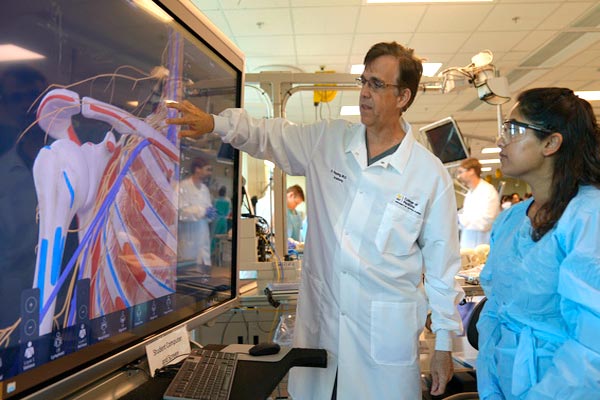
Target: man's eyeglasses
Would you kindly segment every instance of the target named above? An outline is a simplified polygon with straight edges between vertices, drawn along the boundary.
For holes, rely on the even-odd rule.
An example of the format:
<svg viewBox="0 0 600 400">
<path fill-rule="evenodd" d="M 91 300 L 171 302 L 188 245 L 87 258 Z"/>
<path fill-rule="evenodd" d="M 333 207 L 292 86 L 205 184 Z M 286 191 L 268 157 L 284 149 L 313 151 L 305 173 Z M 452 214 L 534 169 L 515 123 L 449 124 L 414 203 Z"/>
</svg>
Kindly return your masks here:
<svg viewBox="0 0 600 400">
<path fill-rule="evenodd" d="M 528 128 L 540 132 L 549 134 L 553 132 L 552 131 L 543 127 L 515 120 L 514 118 L 509 120 L 505 120 L 502 125 L 502 129 L 501 133 L 498 137 L 506 144 L 518 140 L 523 137 L 526 133 Z"/>
<path fill-rule="evenodd" d="M 386 88 L 391 87 L 395 87 L 400 88 L 400 85 L 390 84 L 378 79 L 373 77 L 369 79 L 367 79 L 363 76 L 356 78 L 357 84 L 363 88 L 366 84 L 372 91 L 380 91 Z"/>
</svg>

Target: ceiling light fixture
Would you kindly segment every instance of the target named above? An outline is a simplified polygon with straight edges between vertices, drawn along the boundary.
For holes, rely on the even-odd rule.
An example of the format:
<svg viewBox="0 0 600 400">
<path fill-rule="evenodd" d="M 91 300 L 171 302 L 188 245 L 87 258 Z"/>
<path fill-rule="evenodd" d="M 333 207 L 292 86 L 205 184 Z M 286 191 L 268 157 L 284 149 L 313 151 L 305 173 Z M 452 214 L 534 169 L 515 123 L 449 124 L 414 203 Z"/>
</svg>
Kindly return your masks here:
<svg viewBox="0 0 600 400">
<path fill-rule="evenodd" d="M 359 106 L 342 106 L 340 111 L 340 115 L 345 116 L 355 116 L 360 115 L 360 111 Z"/>
<path fill-rule="evenodd" d="M 477 2 L 492 2 L 495 0 L 365 0 L 365 4 L 378 4 L 385 3 L 383 4 L 398 3 L 457 3 L 466 2 L 470 3 Z"/>
<path fill-rule="evenodd" d="M 435 63 L 425 62 L 427 63 L 423 63 L 423 76 L 428 77 L 435 77 L 438 71 L 441 67 L 443 63 Z"/>
<path fill-rule="evenodd" d="M 133 0 L 134 3 L 141 8 L 161 21 L 167 23 L 173 21 L 173 18 L 151 0 Z"/>
<path fill-rule="evenodd" d="M 500 148 L 496 147 L 485 147 L 487 148 L 483 148 L 481 151 L 482 154 L 495 154 L 500 152 L 501 150 Z"/>
<path fill-rule="evenodd" d="M 579 97 L 588 101 L 600 101 L 600 91 L 576 91 L 575 94 Z"/>
<path fill-rule="evenodd" d="M 483 160 L 479 160 L 481 165 L 486 164 L 500 164 L 500 159 L 481 159 Z"/>
<path fill-rule="evenodd" d="M 32 60 L 41 59 L 45 59 L 46 57 L 40 54 L 24 48 L 13 44 L 0 44 L 0 62 L 10 62 Z"/>
<path fill-rule="evenodd" d="M 353 64 L 351 67 L 350 73 L 353 74 L 362 74 L 362 73 L 364 70 L 364 65 L 362 64 Z"/>
</svg>

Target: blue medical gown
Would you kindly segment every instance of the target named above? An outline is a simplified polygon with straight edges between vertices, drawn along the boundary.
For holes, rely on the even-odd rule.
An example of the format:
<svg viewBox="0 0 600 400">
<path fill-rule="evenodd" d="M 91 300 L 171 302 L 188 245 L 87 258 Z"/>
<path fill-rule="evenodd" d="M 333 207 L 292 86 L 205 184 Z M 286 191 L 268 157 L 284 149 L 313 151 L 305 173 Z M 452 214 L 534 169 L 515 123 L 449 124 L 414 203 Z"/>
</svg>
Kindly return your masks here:
<svg viewBox="0 0 600 400">
<path fill-rule="evenodd" d="M 536 243 L 531 238 L 531 223 L 526 213 L 533 200 L 522 202 L 504 211 L 497 219 L 492 230 L 491 251 L 481 275 L 481 282 L 488 299 L 477 325 L 479 332 L 479 355 L 477 361 L 478 390 L 482 399 L 562 399 L 600 399 L 600 190 L 583 185 L 567 207 L 557 224 Z"/>
</svg>

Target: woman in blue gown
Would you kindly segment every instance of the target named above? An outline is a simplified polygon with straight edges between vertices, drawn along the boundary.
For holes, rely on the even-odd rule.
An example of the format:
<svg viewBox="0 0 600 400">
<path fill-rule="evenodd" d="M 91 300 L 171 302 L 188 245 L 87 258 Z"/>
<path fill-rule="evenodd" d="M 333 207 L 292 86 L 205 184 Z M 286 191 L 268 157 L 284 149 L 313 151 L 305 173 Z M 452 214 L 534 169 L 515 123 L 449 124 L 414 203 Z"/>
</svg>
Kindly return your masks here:
<svg viewBox="0 0 600 400">
<path fill-rule="evenodd" d="M 506 209 L 494 223 L 491 239 L 491 250 L 480 281 L 488 298 L 477 325 L 479 332 L 479 355 L 477 361 L 478 390 L 482 399 L 562 399 L 600 399 L 600 132 L 591 105 L 568 89 L 556 88 L 530 89 L 520 94 L 498 139 L 503 174 L 524 180 L 532 189 L 533 197 Z"/>
</svg>

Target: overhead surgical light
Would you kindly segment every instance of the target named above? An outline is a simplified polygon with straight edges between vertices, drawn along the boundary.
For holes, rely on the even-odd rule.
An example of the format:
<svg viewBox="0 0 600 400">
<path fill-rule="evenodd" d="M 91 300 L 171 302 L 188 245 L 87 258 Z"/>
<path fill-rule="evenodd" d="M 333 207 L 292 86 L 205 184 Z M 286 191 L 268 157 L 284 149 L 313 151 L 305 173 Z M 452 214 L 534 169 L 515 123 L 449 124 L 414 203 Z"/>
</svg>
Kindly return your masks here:
<svg viewBox="0 0 600 400">
<path fill-rule="evenodd" d="M 510 101 L 508 82 L 506 78 L 498 76 L 495 66 L 492 64 L 493 58 L 493 53 L 489 50 L 484 50 L 472 57 L 471 64 L 464 67 L 453 67 L 445 69 L 438 75 L 442 77 L 442 92 L 445 93 L 449 92 L 460 86 L 467 86 L 472 84 L 478 90 L 478 97 L 483 101 L 492 105 L 500 105 Z"/>
<path fill-rule="evenodd" d="M 479 99 L 491 105 L 496 105 L 503 104 L 510 101 L 508 85 L 508 81 L 506 77 L 491 76 L 488 74 L 491 70 L 483 71 L 479 72 L 473 82 L 477 90 Z"/>
</svg>

